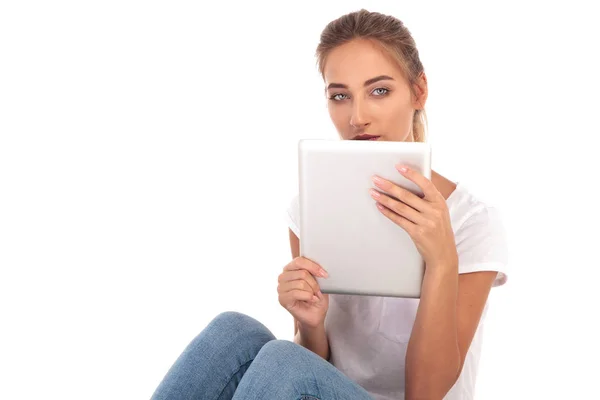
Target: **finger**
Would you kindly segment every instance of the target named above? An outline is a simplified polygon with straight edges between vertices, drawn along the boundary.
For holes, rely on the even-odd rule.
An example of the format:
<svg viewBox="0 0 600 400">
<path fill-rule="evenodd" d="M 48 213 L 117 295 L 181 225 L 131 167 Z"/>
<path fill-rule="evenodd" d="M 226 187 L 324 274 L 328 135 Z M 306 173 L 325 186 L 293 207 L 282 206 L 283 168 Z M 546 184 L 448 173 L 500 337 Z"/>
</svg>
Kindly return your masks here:
<svg viewBox="0 0 600 400">
<path fill-rule="evenodd" d="M 307 270 L 302 270 L 286 271 L 279 275 L 279 283 L 281 284 L 292 281 L 299 280 L 303 280 L 307 282 L 311 287 L 316 294 L 320 289 L 319 285 L 311 273 Z"/>
<path fill-rule="evenodd" d="M 380 212 L 392 221 L 402 228 L 412 237 L 414 230 L 416 226 L 413 222 L 397 214 L 391 210 L 381 204 L 381 203 L 377 202 L 376 205 Z"/>
<path fill-rule="evenodd" d="M 400 201 L 394 199 L 389 196 L 374 189 L 370 189 L 370 193 L 373 199 L 387 208 L 393 211 L 397 214 L 409 220 L 415 224 L 422 224 L 425 219 L 424 215 L 410 206 Z"/>
<path fill-rule="evenodd" d="M 301 290 L 293 290 L 285 293 L 280 296 L 281 302 L 284 304 L 289 304 L 295 302 L 293 301 L 298 301 L 317 302 L 318 300 L 317 296 L 309 292 Z"/>
<path fill-rule="evenodd" d="M 403 165 L 397 165 L 396 167 L 399 172 L 405 177 L 416 184 L 423 192 L 425 196 L 425 199 L 432 201 L 437 201 L 441 195 L 435 186 L 432 182 L 417 171 L 407 166 Z"/>
<path fill-rule="evenodd" d="M 395 183 L 375 175 L 372 179 L 374 184 L 379 188 L 400 201 L 408 205 L 414 209 L 422 212 L 426 211 L 430 204 L 425 200 L 424 200 L 410 191 L 395 184 Z"/>
<path fill-rule="evenodd" d="M 328 300 L 329 296 L 329 294 L 326 294 L 320 291 L 317 294 L 318 300 Z"/>
<path fill-rule="evenodd" d="M 300 279 L 292 281 L 285 282 L 280 284 L 278 291 L 284 293 L 293 290 L 303 290 L 308 292 L 314 295 L 316 295 L 319 289 L 315 290 L 307 281 Z"/>
<path fill-rule="evenodd" d="M 324 277 L 328 277 L 327 273 L 321 266 L 310 260 L 304 257 L 297 257 L 289 263 L 284 268 L 285 271 L 290 271 L 294 270 L 305 269 L 315 276 Z"/>
</svg>

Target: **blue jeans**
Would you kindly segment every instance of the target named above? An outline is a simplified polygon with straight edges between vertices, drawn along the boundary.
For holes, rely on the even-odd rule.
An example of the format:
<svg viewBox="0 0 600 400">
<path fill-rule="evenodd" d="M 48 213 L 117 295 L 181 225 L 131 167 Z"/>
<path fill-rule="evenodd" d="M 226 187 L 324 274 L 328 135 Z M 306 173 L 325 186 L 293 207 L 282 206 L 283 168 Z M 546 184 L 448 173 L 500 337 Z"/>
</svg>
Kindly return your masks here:
<svg viewBox="0 0 600 400">
<path fill-rule="evenodd" d="M 170 369 L 152 396 L 152 400 L 170 399 L 237 400 L 247 399 L 258 400 L 373 400 L 366 391 L 348 378 L 331 364 L 311 351 L 290 341 L 276 340 L 272 333 L 262 324 L 249 316 L 234 312 L 224 312 L 211 321 L 209 325 L 189 344 Z"/>
</svg>

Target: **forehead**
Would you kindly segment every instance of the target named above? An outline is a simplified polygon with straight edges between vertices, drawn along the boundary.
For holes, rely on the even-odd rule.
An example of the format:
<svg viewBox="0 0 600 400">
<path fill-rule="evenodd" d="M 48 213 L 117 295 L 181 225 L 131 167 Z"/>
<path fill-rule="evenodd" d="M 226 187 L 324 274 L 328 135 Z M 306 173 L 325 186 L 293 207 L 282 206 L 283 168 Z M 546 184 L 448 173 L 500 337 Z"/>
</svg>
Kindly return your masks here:
<svg viewBox="0 0 600 400">
<path fill-rule="evenodd" d="M 398 64 L 386 50 L 372 42 L 367 40 L 354 40 L 335 48 L 328 54 L 324 68 L 324 74 L 325 84 L 334 83 L 342 83 L 351 86 L 361 86 L 367 80 L 374 77 L 382 75 L 388 75 L 399 81 L 402 80 L 402 71 Z"/>
</svg>

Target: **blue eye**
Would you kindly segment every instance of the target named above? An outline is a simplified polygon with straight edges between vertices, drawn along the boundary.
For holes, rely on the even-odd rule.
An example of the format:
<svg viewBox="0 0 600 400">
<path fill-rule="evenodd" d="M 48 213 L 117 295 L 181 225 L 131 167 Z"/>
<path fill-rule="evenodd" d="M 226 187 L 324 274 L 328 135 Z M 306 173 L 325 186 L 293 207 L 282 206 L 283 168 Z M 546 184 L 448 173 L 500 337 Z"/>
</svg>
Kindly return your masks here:
<svg viewBox="0 0 600 400">
<path fill-rule="evenodd" d="M 342 96 L 346 96 L 345 94 L 337 93 L 339 94 L 335 94 L 328 98 L 331 100 L 340 101 L 344 99 L 339 97 Z"/>
<path fill-rule="evenodd" d="M 373 93 L 377 96 L 383 96 L 389 93 L 389 89 L 385 88 L 377 88 L 373 90 Z"/>
</svg>

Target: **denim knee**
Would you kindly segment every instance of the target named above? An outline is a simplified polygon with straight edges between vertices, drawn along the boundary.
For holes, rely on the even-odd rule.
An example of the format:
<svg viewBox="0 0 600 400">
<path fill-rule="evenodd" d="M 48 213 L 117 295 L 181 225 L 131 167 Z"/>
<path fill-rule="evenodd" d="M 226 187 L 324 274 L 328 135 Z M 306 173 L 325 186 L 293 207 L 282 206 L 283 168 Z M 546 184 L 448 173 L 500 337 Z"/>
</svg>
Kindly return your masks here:
<svg viewBox="0 0 600 400">
<path fill-rule="evenodd" d="M 256 338 L 267 342 L 276 338 L 265 325 L 253 318 L 245 314 L 233 311 L 227 311 L 219 314 L 211 321 L 206 329 L 228 335 L 229 335 L 231 339 L 237 340 L 237 338 L 248 339 Z"/>
<path fill-rule="evenodd" d="M 251 325 L 259 322 L 247 315 L 239 312 L 231 311 L 225 311 L 217 315 L 211 322 L 211 324 L 223 324 L 229 326 L 241 327 Z"/>
<path fill-rule="evenodd" d="M 304 348 L 293 342 L 285 340 L 275 340 L 265 345 L 261 351 L 261 354 L 266 357 L 290 358 L 294 357 L 296 353 L 303 350 Z"/>
<path fill-rule="evenodd" d="M 273 340 L 263 346 L 255 358 L 246 375 L 240 384 L 239 393 L 234 399 L 277 398 L 295 400 L 345 399 L 371 399 L 366 391 L 350 380 L 332 365 L 313 352 L 293 342 L 285 340 Z"/>
<path fill-rule="evenodd" d="M 255 360 L 262 364 L 270 366 L 269 370 L 275 375 L 283 379 L 302 378 L 303 374 L 312 375 L 310 368 L 311 357 L 314 357 L 312 352 L 305 348 L 295 343 L 285 340 L 273 340 L 264 345 L 258 354 Z"/>
</svg>

